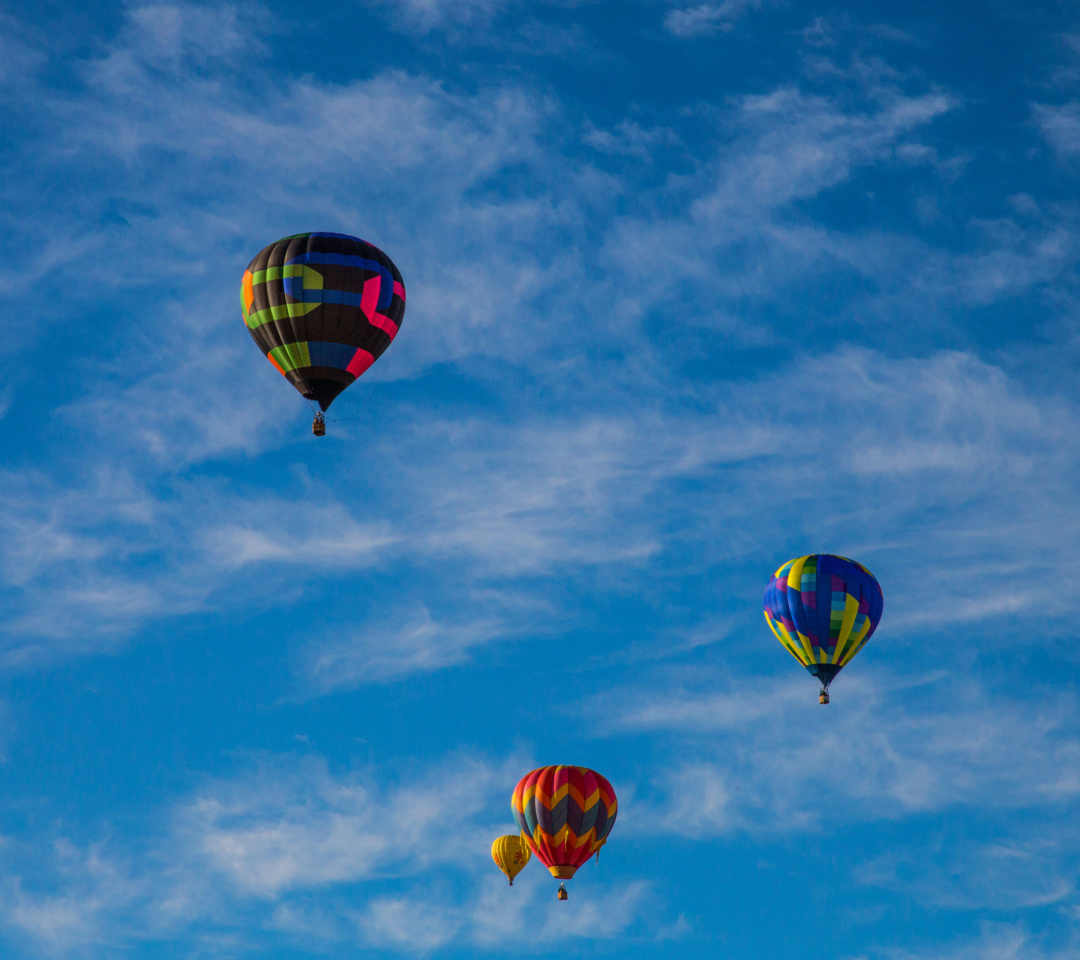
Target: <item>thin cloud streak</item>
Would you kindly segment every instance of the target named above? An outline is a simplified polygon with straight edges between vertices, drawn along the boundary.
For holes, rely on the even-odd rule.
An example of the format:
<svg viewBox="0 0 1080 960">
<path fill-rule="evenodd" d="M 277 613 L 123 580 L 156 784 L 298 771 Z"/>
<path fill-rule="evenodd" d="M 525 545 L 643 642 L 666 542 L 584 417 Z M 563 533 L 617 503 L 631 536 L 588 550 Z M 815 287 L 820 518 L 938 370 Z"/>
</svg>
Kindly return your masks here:
<svg viewBox="0 0 1080 960">
<path fill-rule="evenodd" d="M 528 761 L 518 756 L 497 764 L 458 755 L 391 784 L 371 769 L 332 773 L 320 757 L 266 756 L 233 779 L 210 781 L 177 807 L 169 833 L 155 838 L 149 852 L 125 857 L 115 844 L 98 843 L 81 850 L 65 840 L 57 841 L 51 858 L 38 856 L 35 874 L 50 876 L 52 891 L 30 890 L 9 862 L 0 894 L 0 923 L 43 950 L 57 956 L 96 948 L 125 949 L 140 941 L 166 943 L 191 935 L 240 941 L 253 948 L 258 940 L 234 932 L 241 917 L 253 912 L 268 928 L 299 937 L 298 945 L 341 943 L 405 953 L 426 952 L 454 941 L 499 954 L 510 931 L 523 940 L 523 949 L 540 952 L 569 935 L 607 941 L 638 925 L 648 930 L 657 908 L 643 909 L 648 886 L 640 881 L 575 890 L 578 907 L 570 921 L 552 897 L 546 871 L 521 876 L 510 899 L 486 852 L 493 831 L 498 829 L 491 802 L 513 778 Z M 304 892 L 320 890 L 319 905 L 314 907 Z M 357 904 L 356 887 L 372 893 Z M 381 893 L 391 880 L 400 894 Z"/>
<path fill-rule="evenodd" d="M 759 0 L 722 0 L 721 3 L 703 4 L 670 11 L 664 16 L 664 28 L 677 37 L 688 38 L 710 35 L 717 32 L 728 32 L 734 29 L 735 21 L 753 10 L 760 10 L 764 4 Z"/>
<path fill-rule="evenodd" d="M 338 639 L 314 647 L 309 653 L 309 670 L 312 682 L 321 691 L 355 688 L 367 683 L 390 682 L 418 672 L 428 672 L 466 662 L 475 648 L 525 632 L 524 626 L 512 626 L 509 618 L 495 616 L 459 623 L 437 622 L 426 607 L 421 604 L 404 623 L 374 624 L 362 634 L 343 640 Z M 536 628 L 535 621 L 530 621 L 528 630 L 531 634 Z"/>
<path fill-rule="evenodd" d="M 288 597 L 313 577 L 355 575 L 395 559 L 420 575 L 451 558 L 456 568 L 447 595 L 467 599 L 480 589 L 512 594 L 515 578 L 548 578 L 553 585 L 570 571 L 607 571 L 654 584 L 680 572 L 667 562 L 690 538 L 705 545 L 707 563 L 724 565 L 754 557 L 767 571 L 811 541 L 862 557 L 885 583 L 890 627 L 898 635 L 984 621 L 991 625 L 1023 611 L 1040 610 L 1049 644 L 1074 604 L 1063 572 L 1077 566 L 1072 516 L 1078 448 L 1070 402 L 1026 394 L 999 369 L 956 352 L 903 362 L 851 350 L 798 362 L 775 377 L 703 391 L 701 413 L 666 414 L 656 411 L 562 422 L 549 418 L 506 425 L 484 418 L 412 421 L 408 412 L 360 453 L 343 455 L 361 477 L 366 459 L 377 454 L 386 469 L 347 494 L 297 473 L 268 493 L 258 484 L 227 488 L 211 479 L 176 482 L 165 488 L 133 475 L 106 474 L 109 496 L 97 480 L 42 499 L 43 479 L 8 474 L 4 561 L 15 636 L 62 638 L 73 630 L 92 644 L 97 629 L 114 636 L 149 618 Z M 487 625 L 434 651 L 407 655 L 395 665 L 356 667 L 360 675 L 383 677 L 456 661 L 502 633 L 496 622 L 435 600 L 442 623 Z M 126 569 L 134 557 L 143 558 L 138 581 Z M 826 483 L 832 492 L 828 510 L 819 505 Z M 247 572 L 256 566 L 264 571 L 254 586 Z"/>
<path fill-rule="evenodd" d="M 634 832 L 710 836 L 744 830 L 754 833 L 827 830 L 843 823 L 892 819 L 959 806 L 983 809 L 1072 808 L 1080 794 L 1080 781 L 1073 772 L 1080 755 L 1080 740 L 1072 735 L 1078 705 L 1063 696 L 1037 707 L 987 692 L 974 683 L 936 678 L 924 685 L 876 682 L 863 674 L 843 675 L 843 713 L 821 711 L 805 676 L 784 680 L 748 680 L 707 693 L 692 687 L 661 692 L 632 687 L 596 701 L 587 711 L 613 735 L 645 732 L 673 736 L 684 742 L 654 786 L 662 797 L 650 805 L 639 801 L 632 820 Z"/>
</svg>

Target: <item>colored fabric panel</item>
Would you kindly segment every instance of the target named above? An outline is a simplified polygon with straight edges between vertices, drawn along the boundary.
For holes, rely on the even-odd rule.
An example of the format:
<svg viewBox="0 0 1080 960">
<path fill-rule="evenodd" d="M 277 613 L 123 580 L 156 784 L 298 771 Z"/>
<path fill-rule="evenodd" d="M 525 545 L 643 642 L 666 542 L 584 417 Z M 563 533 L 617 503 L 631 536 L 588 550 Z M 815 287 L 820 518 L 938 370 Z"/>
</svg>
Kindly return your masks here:
<svg viewBox="0 0 1080 960">
<path fill-rule="evenodd" d="M 377 306 L 381 310 L 390 306 L 394 293 L 395 280 L 388 269 L 378 261 L 364 257 L 337 253 L 309 252 L 292 259 L 288 263 L 343 266 L 378 272 L 381 278 L 380 296 Z"/>
<path fill-rule="evenodd" d="M 392 339 L 397 334 L 398 328 L 394 321 L 382 314 L 376 312 L 370 318 L 370 323 L 374 326 L 384 331 Z"/>
<path fill-rule="evenodd" d="M 287 372 L 312 365 L 307 342 L 301 342 L 283 345 L 271 351 L 269 355 L 274 358 L 283 370 Z"/>
<path fill-rule="evenodd" d="M 788 651 L 795 658 L 805 665 L 801 649 L 796 647 L 790 635 L 782 624 L 772 618 L 768 611 L 765 611 L 766 622 L 778 640 Z"/>
<path fill-rule="evenodd" d="M 368 279 L 364 284 L 360 301 L 360 307 L 365 316 L 370 320 L 377 310 L 380 294 L 382 287 L 382 278 L 381 276 Z"/>
<path fill-rule="evenodd" d="M 265 309 L 256 311 L 250 315 L 247 324 L 250 330 L 267 323 L 292 318 L 298 318 L 306 315 L 318 307 L 318 303 L 309 304 L 292 302 L 272 306 Z"/>
<path fill-rule="evenodd" d="M 376 358 L 366 351 L 358 347 L 345 369 L 357 378 L 370 367 Z"/>
<path fill-rule="evenodd" d="M 246 325 L 248 322 L 249 314 L 254 301 L 253 284 L 253 274 L 249 271 L 245 271 L 242 281 L 241 294 L 242 312 Z"/>
<path fill-rule="evenodd" d="M 317 341 L 308 343 L 311 366 L 332 367 L 346 370 L 355 353 L 355 348 L 347 344 L 331 343 Z"/>
</svg>

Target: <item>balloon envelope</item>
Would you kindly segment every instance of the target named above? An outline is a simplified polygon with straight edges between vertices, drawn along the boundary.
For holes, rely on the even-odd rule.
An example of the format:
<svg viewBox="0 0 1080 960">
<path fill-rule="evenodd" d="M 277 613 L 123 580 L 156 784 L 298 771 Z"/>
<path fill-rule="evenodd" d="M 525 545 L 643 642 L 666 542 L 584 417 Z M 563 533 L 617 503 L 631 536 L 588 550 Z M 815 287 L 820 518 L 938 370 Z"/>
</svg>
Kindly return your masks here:
<svg viewBox="0 0 1080 960">
<path fill-rule="evenodd" d="M 512 886 L 514 879 L 531 859 L 531 853 L 527 843 L 518 835 L 508 835 L 497 838 L 492 844 L 491 854 L 494 861 L 499 868 L 508 878 Z"/>
<path fill-rule="evenodd" d="M 770 580 L 764 595 L 765 618 L 777 639 L 810 673 L 819 678 L 826 689 L 840 670 L 859 652 L 875 631 L 883 613 L 883 594 L 880 586 L 869 570 L 857 562 L 834 555 L 808 555 L 790 561 L 779 568 Z"/>
<path fill-rule="evenodd" d="M 241 294 L 243 318 L 252 337 L 271 363 L 307 399 L 318 402 L 323 411 L 387 349 L 401 327 L 405 306 L 405 291 L 400 272 L 387 256 L 371 244 L 349 235 L 315 232 L 286 237 L 264 248 L 252 261 L 243 275 Z"/>
<path fill-rule="evenodd" d="M 606 779 L 596 772 L 584 767 L 559 765 L 542 767 L 532 771 L 519 781 L 511 797 L 512 811 L 524 838 L 533 852 L 557 879 L 569 879 L 583 863 L 605 843 L 616 819 L 617 802 L 614 790 Z"/>
</svg>

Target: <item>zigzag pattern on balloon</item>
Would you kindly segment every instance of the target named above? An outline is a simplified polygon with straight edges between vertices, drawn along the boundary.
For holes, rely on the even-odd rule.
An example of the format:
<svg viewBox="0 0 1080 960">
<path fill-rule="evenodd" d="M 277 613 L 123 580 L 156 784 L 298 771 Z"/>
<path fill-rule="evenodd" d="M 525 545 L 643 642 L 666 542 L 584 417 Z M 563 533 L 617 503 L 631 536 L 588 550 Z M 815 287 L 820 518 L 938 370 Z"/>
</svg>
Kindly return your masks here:
<svg viewBox="0 0 1080 960">
<path fill-rule="evenodd" d="M 588 768 L 573 766 L 547 766 L 533 771 L 520 780 L 511 798 L 512 811 L 524 838 L 533 852 L 555 877 L 568 880 L 582 864 L 605 843 L 615 821 L 618 806 L 614 790 L 605 778 Z"/>
</svg>

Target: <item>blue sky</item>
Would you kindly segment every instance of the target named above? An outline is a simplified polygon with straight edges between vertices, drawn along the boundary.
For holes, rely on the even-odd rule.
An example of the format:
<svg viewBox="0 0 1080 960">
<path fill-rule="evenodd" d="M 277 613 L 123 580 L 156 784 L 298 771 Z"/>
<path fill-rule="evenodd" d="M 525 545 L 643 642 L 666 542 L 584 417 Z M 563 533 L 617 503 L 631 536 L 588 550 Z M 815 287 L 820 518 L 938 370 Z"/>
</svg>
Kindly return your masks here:
<svg viewBox="0 0 1080 960">
<path fill-rule="evenodd" d="M 0 16 L 0 290 L 4 317 L 0 485 L 0 953 L 17 958 L 542 956 L 1058 960 L 1080 951 L 1080 710 L 1074 609 L 1080 596 L 1080 409 L 1077 269 L 1080 251 L 1080 19 L 1067 3 L 463 0 L 155 5 L 9 0 Z M 306 229 L 357 234 L 384 249 L 402 270 L 409 296 L 403 331 L 381 361 L 334 405 L 327 438 L 310 436 L 310 410 L 251 343 L 239 314 L 242 269 L 267 242 Z M 886 596 L 883 624 L 821 709 L 815 684 L 767 633 L 760 596 L 773 569 L 810 551 L 856 556 L 878 576 Z M 620 816 L 601 861 L 582 870 L 564 904 L 536 863 L 509 890 L 487 854 L 492 837 L 513 830 L 508 796 L 522 773 L 553 761 L 594 766 L 618 789 Z"/>
</svg>

